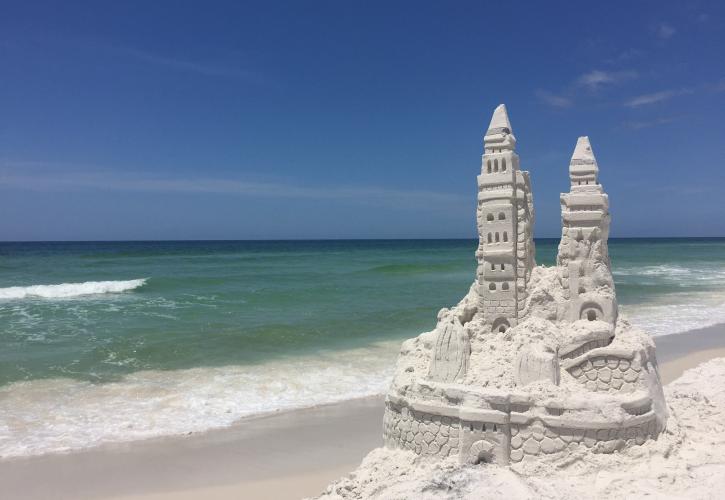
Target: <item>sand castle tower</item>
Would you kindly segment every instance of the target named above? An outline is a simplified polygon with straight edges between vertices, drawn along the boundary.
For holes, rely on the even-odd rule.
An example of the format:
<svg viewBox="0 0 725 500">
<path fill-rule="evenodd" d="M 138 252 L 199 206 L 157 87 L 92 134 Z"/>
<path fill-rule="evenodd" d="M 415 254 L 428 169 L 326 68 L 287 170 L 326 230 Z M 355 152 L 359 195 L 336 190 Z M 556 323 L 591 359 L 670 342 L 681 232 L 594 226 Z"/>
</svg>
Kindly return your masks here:
<svg viewBox="0 0 725 500">
<path fill-rule="evenodd" d="M 569 165 L 570 192 L 561 195 L 562 223 L 562 234 L 557 260 L 563 278 L 562 284 L 570 302 L 568 318 L 571 322 L 581 318 L 606 321 L 612 324 L 616 323 L 617 308 L 607 244 L 610 222 L 608 196 L 604 193 L 598 178 L 599 169 L 588 137 L 579 137 Z"/>
<path fill-rule="evenodd" d="M 479 245 L 476 255 L 478 261 L 477 276 L 479 285 L 480 307 L 492 329 L 497 329 L 503 332 L 517 324 L 519 315 L 523 310 L 527 293 L 527 284 L 534 264 L 532 232 L 533 218 L 533 206 L 530 189 L 529 173 L 519 169 L 519 158 L 515 151 L 516 140 L 512 130 L 505 105 L 501 104 L 495 110 L 485 137 L 481 173 L 478 177 L 478 191 L 477 220 L 479 235 Z"/>
<path fill-rule="evenodd" d="M 497 106 L 485 137 L 482 168 L 478 180 L 477 220 L 479 233 L 476 279 L 464 299 L 453 308 L 440 310 L 436 329 L 404 342 L 396 365 L 396 373 L 386 399 L 384 438 L 387 447 L 408 449 L 425 456 L 438 458 L 455 457 L 462 462 L 518 462 L 524 460 L 565 460 L 572 451 L 606 453 L 656 439 L 667 423 L 664 398 L 651 338 L 619 316 L 607 245 L 610 221 L 608 199 L 599 182 L 597 163 L 587 137 L 579 138 L 569 166 L 570 192 L 561 195 L 562 233 L 556 267 L 535 266 L 532 233 L 534 214 L 528 173 L 520 170 L 514 137 L 505 106 Z"/>
</svg>

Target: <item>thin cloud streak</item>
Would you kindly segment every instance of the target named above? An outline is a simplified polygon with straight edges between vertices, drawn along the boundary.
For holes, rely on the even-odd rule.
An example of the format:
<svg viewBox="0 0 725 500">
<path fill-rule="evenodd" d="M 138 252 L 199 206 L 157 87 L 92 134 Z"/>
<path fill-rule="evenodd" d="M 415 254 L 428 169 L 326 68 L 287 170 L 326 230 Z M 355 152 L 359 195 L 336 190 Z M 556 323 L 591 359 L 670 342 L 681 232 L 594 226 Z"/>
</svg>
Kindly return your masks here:
<svg viewBox="0 0 725 500">
<path fill-rule="evenodd" d="M 596 94 L 605 87 L 610 86 L 638 78 L 638 73 L 632 70 L 610 71 L 595 69 L 581 75 L 568 85 L 563 93 L 557 94 L 541 89 L 536 90 L 535 93 L 538 99 L 550 106 L 558 108 L 566 108 L 574 106 L 574 96 L 582 97 L 583 91 L 587 91 L 591 94 Z M 627 57 L 635 57 L 634 50 Z"/>
<path fill-rule="evenodd" d="M 593 70 L 580 76 L 576 82 L 579 86 L 582 86 L 590 90 L 595 91 L 606 85 L 616 84 L 625 81 L 637 78 L 638 74 L 634 71 L 611 71 Z"/>
<path fill-rule="evenodd" d="M 111 50 L 128 57 L 150 64 L 180 71 L 196 73 L 201 75 L 208 76 L 228 77 L 237 78 L 253 81 L 263 81 L 262 75 L 256 72 L 229 65 L 222 65 L 176 58 L 162 55 L 147 51 L 125 47 L 112 47 Z"/>
<path fill-rule="evenodd" d="M 675 118 L 661 118 L 655 120 L 645 121 L 641 121 L 625 122 L 624 125 L 627 128 L 633 130 L 639 130 L 667 124 L 674 122 Z"/>
<path fill-rule="evenodd" d="M 573 101 L 569 98 L 554 94 L 550 92 L 543 90 L 537 90 L 536 94 L 539 99 L 545 103 L 553 107 L 563 108 L 567 108 L 573 106 Z"/>
<path fill-rule="evenodd" d="M 638 49 L 633 48 L 629 48 L 624 50 L 615 56 L 611 58 L 605 60 L 605 63 L 614 65 L 625 62 L 645 56 L 645 51 Z"/>
<path fill-rule="evenodd" d="M 213 178 L 169 178 L 151 177 L 140 174 L 127 174 L 121 175 L 105 171 L 88 171 L 60 173 L 48 172 L 36 172 L 32 175 L 13 172 L 13 166 L 6 165 L 0 172 L 0 189 L 10 189 L 40 191 L 75 191 L 79 190 L 137 192 L 151 192 L 171 194 L 212 194 L 262 198 L 334 200 L 408 208 L 429 209 L 434 210 L 443 205 L 453 205 L 464 206 L 470 202 L 469 198 L 458 194 L 423 190 L 402 190 L 371 186 L 308 186 L 289 183 L 254 182 L 235 179 Z"/>
<path fill-rule="evenodd" d="M 640 95 L 625 102 L 625 106 L 630 107 L 638 107 L 657 103 L 671 99 L 677 96 L 694 93 L 692 89 L 681 89 L 679 90 L 667 90 L 651 93 Z"/>
</svg>

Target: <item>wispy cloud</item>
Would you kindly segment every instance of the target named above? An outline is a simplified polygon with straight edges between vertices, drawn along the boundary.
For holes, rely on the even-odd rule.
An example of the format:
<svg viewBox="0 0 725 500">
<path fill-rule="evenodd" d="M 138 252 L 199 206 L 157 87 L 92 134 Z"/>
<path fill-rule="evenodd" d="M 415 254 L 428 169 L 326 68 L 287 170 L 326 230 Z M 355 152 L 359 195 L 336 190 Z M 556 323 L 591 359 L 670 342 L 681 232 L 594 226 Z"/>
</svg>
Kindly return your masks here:
<svg viewBox="0 0 725 500">
<path fill-rule="evenodd" d="M 718 92 L 725 92 L 725 78 L 724 78 L 712 86 L 713 91 Z"/>
<path fill-rule="evenodd" d="M 576 82 L 579 86 L 582 86 L 592 91 L 598 90 L 604 86 L 621 83 L 621 82 L 634 79 L 639 75 L 634 71 L 613 71 L 593 70 L 580 76 Z"/>
<path fill-rule="evenodd" d="M 694 93 L 692 89 L 681 89 L 679 90 L 665 90 L 641 95 L 633 98 L 625 102 L 625 106 L 630 107 L 638 107 L 657 103 L 668 100 L 677 96 Z"/>
<path fill-rule="evenodd" d="M 376 205 L 392 206 L 406 208 L 433 209 L 437 206 L 464 206 L 471 201 L 468 197 L 453 193 L 424 190 L 407 190 L 374 186 L 351 186 L 341 185 L 319 186 L 297 184 L 293 182 L 258 182 L 232 178 L 192 177 L 175 178 L 146 175 L 142 173 L 127 172 L 122 174 L 106 170 L 71 170 L 54 165 L 35 163 L 0 162 L 0 189 L 11 189 L 41 191 L 73 191 L 84 190 L 105 191 L 150 192 L 173 194 L 213 194 L 255 198 L 337 200 Z"/>
<path fill-rule="evenodd" d="M 548 105 L 557 108 L 568 108 L 573 106 L 575 97 L 580 96 L 581 98 L 583 92 L 588 91 L 590 95 L 596 93 L 605 87 L 621 83 L 638 78 L 638 73 L 632 70 L 610 71 L 595 69 L 583 74 L 578 77 L 571 83 L 565 87 L 564 91 L 559 93 L 555 93 L 545 90 L 539 89 L 535 91 L 537 98 Z"/>
<path fill-rule="evenodd" d="M 657 37 L 663 40 L 671 39 L 676 33 L 676 29 L 669 24 L 665 22 L 661 22 L 656 25 L 655 29 L 655 33 Z"/>
<path fill-rule="evenodd" d="M 539 99 L 545 103 L 553 107 L 564 108 L 572 107 L 573 103 L 572 99 L 559 95 L 554 94 L 548 91 L 542 90 L 537 90 L 536 94 Z"/>
<path fill-rule="evenodd" d="M 645 56 L 645 51 L 639 49 L 633 48 L 627 48 L 613 57 L 605 60 L 606 64 L 617 64 L 630 61 Z"/>
<path fill-rule="evenodd" d="M 151 65 L 168 68 L 174 70 L 194 73 L 207 76 L 228 77 L 243 79 L 253 81 L 259 81 L 263 80 L 262 76 L 259 72 L 246 69 L 230 63 L 221 64 L 204 61 L 198 61 L 167 56 L 144 50 L 126 47 L 109 47 L 109 49 L 123 56 L 137 60 Z"/>
<path fill-rule="evenodd" d="M 632 121 L 624 123 L 624 127 L 633 130 L 639 130 L 667 124 L 674 122 L 675 119 L 671 117 L 666 117 L 653 120 L 645 121 Z"/>
</svg>

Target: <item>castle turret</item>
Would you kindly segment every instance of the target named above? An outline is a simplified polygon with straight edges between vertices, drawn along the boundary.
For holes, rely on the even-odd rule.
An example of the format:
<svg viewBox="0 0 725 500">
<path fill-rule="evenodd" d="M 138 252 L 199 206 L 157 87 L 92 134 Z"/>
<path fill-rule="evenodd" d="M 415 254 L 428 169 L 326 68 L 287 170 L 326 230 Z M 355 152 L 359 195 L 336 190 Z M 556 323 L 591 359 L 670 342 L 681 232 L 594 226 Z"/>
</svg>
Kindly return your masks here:
<svg viewBox="0 0 725 500">
<path fill-rule="evenodd" d="M 522 172 L 519 168 L 519 158 L 515 151 L 516 140 L 512 130 L 505 105 L 501 104 L 495 109 L 487 132 L 484 138 L 484 150 L 481 173 L 478 177 L 478 198 L 477 219 L 479 236 L 477 280 L 480 299 L 479 310 L 483 311 L 485 320 L 492 330 L 503 331 L 516 324 L 524 307 L 529 276 L 534 265 L 532 233 L 533 219 L 533 205 L 528 172 Z"/>
<path fill-rule="evenodd" d="M 611 268 L 607 245 L 610 221 L 608 197 L 604 192 L 598 178 L 599 168 L 588 137 L 579 137 L 569 166 L 570 192 L 561 195 L 562 225 L 562 237 L 559 247 L 557 260 L 564 289 L 569 298 L 568 320 L 572 321 L 580 319 L 602 320 L 615 324 L 617 312 Z"/>
</svg>

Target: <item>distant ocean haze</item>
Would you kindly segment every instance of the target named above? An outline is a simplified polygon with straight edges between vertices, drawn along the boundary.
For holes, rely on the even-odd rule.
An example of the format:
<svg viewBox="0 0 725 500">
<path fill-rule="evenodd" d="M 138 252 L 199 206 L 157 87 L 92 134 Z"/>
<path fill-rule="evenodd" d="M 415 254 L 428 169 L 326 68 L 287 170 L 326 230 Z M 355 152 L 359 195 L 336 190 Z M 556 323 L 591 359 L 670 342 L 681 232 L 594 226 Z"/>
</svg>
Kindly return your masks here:
<svg viewBox="0 0 725 500">
<path fill-rule="evenodd" d="M 475 276 L 475 240 L 366 240 L 344 241 L 45 243 L 0 243 L 0 456 L 17 456 L 80 448 L 110 441 L 123 441 L 229 425 L 240 417 L 382 393 L 389 382 L 401 341 L 434 327 L 437 310 L 453 305 L 466 294 Z M 653 335 L 667 335 L 725 321 L 725 239 L 614 239 L 609 241 L 617 292 L 623 315 Z M 536 240 L 538 264 L 554 265 L 558 240 Z"/>
</svg>

